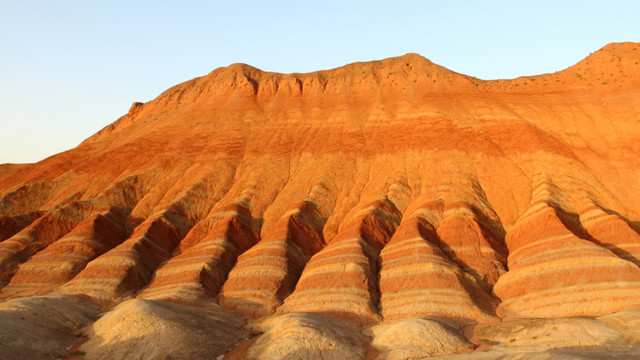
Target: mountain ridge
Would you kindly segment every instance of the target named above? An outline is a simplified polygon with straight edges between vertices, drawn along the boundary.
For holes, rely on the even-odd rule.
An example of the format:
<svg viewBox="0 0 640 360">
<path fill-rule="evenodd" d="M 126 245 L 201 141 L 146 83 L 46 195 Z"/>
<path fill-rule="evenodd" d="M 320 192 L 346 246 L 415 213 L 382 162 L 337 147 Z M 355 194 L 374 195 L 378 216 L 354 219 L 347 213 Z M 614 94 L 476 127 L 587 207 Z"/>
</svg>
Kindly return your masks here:
<svg viewBox="0 0 640 360">
<path fill-rule="evenodd" d="M 229 356 L 267 358 L 291 348 L 303 356 L 364 358 L 366 354 L 399 354 L 410 348 L 421 356 L 451 352 L 469 352 L 486 340 L 496 355 L 510 341 L 499 333 L 524 322 L 527 335 L 543 317 L 545 326 L 587 326 L 610 335 L 616 321 L 631 322 L 640 317 L 640 188 L 639 129 L 640 107 L 640 44 L 626 43 L 605 46 L 577 64 L 556 73 L 505 80 L 482 80 L 453 72 L 415 54 L 306 74 L 273 74 L 236 63 L 172 87 L 150 102 L 133 104 L 127 114 L 72 149 L 34 164 L 0 167 L 0 315 L 17 328 L 33 326 L 14 309 L 50 307 L 78 321 L 77 325 L 55 323 L 67 333 L 80 329 L 90 340 L 79 347 L 91 357 L 118 356 L 118 342 L 160 348 L 149 335 L 132 341 L 127 334 L 143 331 L 127 318 L 148 319 L 163 335 L 202 338 L 193 324 L 218 329 L 228 322 L 235 330 L 220 344 L 209 343 L 217 357 L 233 349 Z M 193 320 L 165 329 L 165 320 L 175 324 L 173 311 Z M 68 347 L 69 338 L 57 337 L 45 346 Z M 445 346 L 418 334 L 441 333 Z M 107 314 L 98 321 L 90 320 L 97 308 Z M 328 341 L 338 346 L 332 356 L 323 346 Z M 389 344 L 393 338 L 404 339 L 405 348 Z M 556 346 L 562 347 L 562 336 L 552 332 Z M 624 327 L 625 340 L 639 335 Z M 588 317 L 586 325 L 566 318 Z M 605 336 L 611 344 L 632 344 Z M 120 334 L 110 330 L 116 323 L 124 329 Z M 597 343 L 596 350 L 610 345 Z"/>
</svg>

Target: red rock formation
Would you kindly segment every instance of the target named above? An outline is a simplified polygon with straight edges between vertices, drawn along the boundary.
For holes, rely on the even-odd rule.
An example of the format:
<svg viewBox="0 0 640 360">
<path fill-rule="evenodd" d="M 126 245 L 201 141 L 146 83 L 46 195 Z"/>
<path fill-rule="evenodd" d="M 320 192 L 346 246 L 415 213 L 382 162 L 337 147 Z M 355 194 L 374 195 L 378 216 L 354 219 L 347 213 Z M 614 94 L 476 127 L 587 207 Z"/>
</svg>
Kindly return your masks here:
<svg viewBox="0 0 640 360">
<path fill-rule="evenodd" d="M 206 208 L 207 199 L 203 188 L 198 184 L 184 192 L 182 196 L 175 200 L 165 207 L 149 216 L 146 220 L 136 227 L 128 239 L 90 263 L 75 277 L 60 288 L 60 292 L 67 294 L 73 294 L 89 296 L 102 303 L 108 303 L 118 300 L 135 292 L 148 283 L 159 264 L 170 257 L 173 250 Z"/>
<path fill-rule="evenodd" d="M 255 237 L 251 231 L 249 213 L 245 204 L 240 200 L 231 206 L 220 209 L 212 214 L 189 233 L 185 243 L 192 241 L 196 243 L 170 259 L 160 266 L 149 286 L 140 293 L 139 297 L 150 299 L 167 299 L 193 303 L 197 303 L 217 294 L 227 274 L 233 265 L 238 255 L 252 246 L 255 242 Z"/>
<path fill-rule="evenodd" d="M 0 242 L 14 235 L 18 232 L 23 229 L 34 221 L 40 215 L 37 211 L 36 213 L 22 214 L 14 216 L 8 216 L 0 217 Z"/>
<path fill-rule="evenodd" d="M 379 317 L 377 307 L 380 295 L 377 283 L 378 263 L 378 255 L 380 251 L 389 240 L 401 217 L 397 209 L 389 200 L 385 199 L 363 207 L 357 211 L 329 244 L 309 260 L 293 293 L 286 300 L 278 312 L 322 312 L 335 314 L 348 319 L 355 320 L 364 324 L 378 321 Z"/>
<path fill-rule="evenodd" d="M 43 249 L 71 230 L 86 217 L 91 210 L 91 205 L 87 203 L 73 202 L 49 212 L 41 217 L 18 233 L 6 240 L 0 242 L 0 281 L 8 281 L 15 273 L 18 265 Z"/>
<path fill-rule="evenodd" d="M 478 285 L 477 280 L 471 275 L 464 273 L 457 264 L 448 257 L 437 244 L 441 243 L 433 227 L 423 217 L 417 216 L 407 220 L 398 228 L 390 242 L 381 252 L 382 266 L 380 273 L 381 311 L 384 318 L 389 320 L 407 318 L 414 316 L 429 316 L 445 318 L 463 323 L 489 321 L 495 317 L 494 312 L 497 302 L 485 289 Z"/>
<path fill-rule="evenodd" d="M 591 240 L 608 249 L 620 258 L 630 261 L 639 266 L 640 266 L 640 234 L 626 221 L 614 212 L 602 208 L 595 204 L 584 207 L 580 213 L 580 222 L 584 227 Z"/>
<path fill-rule="evenodd" d="M 64 236 L 20 265 L 16 274 L 12 277 L 11 281 L 3 290 L 3 296 L 26 296 L 50 291 L 72 279 L 76 275 L 93 259 L 122 242 L 125 237 L 122 215 L 114 208 L 89 217 Z"/>
<path fill-rule="evenodd" d="M 638 294 L 640 294 L 640 268 L 632 262 L 622 259 L 601 245 L 585 239 L 576 215 L 572 217 L 562 206 L 563 202 L 555 197 L 562 194 L 561 189 L 557 188 L 545 177 L 534 190 L 531 208 L 521 217 L 507 234 L 506 242 L 510 252 L 509 259 L 509 271 L 499 279 L 494 288 L 494 292 L 502 301 L 499 307 L 499 314 L 503 317 L 545 317 L 594 316 L 613 312 L 618 310 L 638 307 Z"/>
<path fill-rule="evenodd" d="M 296 206 L 288 212 L 264 235 L 262 240 L 255 246 L 241 255 L 223 287 L 218 299 L 221 305 L 255 315 L 267 315 L 272 313 L 294 289 L 297 281 L 310 256 L 314 254 L 324 246 L 324 242 L 321 232 L 324 221 L 313 198 L 309 198 Z"/>
<path fill-rule="evenodd" d="M 640 43 L 610 44 L 573 66 L 557 73 L 506 80 L 484 81 L 450 71 L 415 54 L 306 74 L 275 74 L 238 63 L 173 87 L 148 103 L 135 103 L 127 114 L 71 150 L 30 165 L 0 165 L 0 295 L 3 299 L 49 293 L 58 300 L 80 295 L 108 309 L 131 296 L 144 303 L 165 300 L 200 306 L 218 305 L 253 316 L 273 316 L 287 323 L 301 321 L 321 348 L 323 327 L 337 334 L 340 321 L 368 324 L 391 320 L 379 329 L 394 329 L 404 323 L 424 330 L 433 323 L 416 317 L 437 317 L 436 323 L 464 325 L 527 317 L 599 316 L 623 309 L 640 309 L 640 202 L 638 140 L 640 136 Z M 246 354 L 259 353 L 275 330 L 266 330 L 256 345 L 244 344 Z M 365 344 L 357 344 L 355 352 L 364 353 Z"/>
</svg>

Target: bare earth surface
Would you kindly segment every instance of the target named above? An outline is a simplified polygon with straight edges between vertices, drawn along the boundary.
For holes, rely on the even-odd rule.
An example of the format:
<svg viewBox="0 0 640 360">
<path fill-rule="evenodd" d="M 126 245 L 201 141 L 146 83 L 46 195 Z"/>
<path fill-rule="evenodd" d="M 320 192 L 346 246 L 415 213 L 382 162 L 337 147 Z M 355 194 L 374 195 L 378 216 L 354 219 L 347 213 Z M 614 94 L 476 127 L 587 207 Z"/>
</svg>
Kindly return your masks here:
<svg viewBox="0 0 640 360">
<path fill-rule="evenodd" d="M 8 359 L 424 359 L 563 359 L 640 358 L 640 43 L 620 43 L 607 45 L 573 66 L 557 73 L 488 82 L 452 72 L 415 54 L 306 74 L 276 74 L 238 63 L 168 89 L 152 102 L 134 103 L 129 113 L 71 150 L 30 165 L 0 165 L 0 355 Z"/>
</svg>

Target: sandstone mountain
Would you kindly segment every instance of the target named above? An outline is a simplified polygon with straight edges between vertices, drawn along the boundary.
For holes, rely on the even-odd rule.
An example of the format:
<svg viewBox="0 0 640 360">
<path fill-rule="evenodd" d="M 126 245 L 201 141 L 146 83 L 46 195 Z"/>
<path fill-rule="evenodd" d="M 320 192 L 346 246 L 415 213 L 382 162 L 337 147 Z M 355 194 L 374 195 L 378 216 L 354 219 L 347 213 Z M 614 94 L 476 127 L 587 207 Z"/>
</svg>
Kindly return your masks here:
<svg viewBox="0 0 640 360">
<path fill-rule="evenodd" d="M 452 353 L 451 359 L 501 358 L 505 356 L 583 358 L 640 356 L 640 99 L 640 43 L 618 43 L 605 46 L 573 66 L 556 73 L 506 80 L 484 81 L 447 70 L 416 54 L 305 74 L 270 73 L 239 63 L 172 87 L 148 103 L 134 103 L 127 114 L 71 150 L 30 165 L 0 165 L 0 352 L 8 358 L 217 358 L 412 359 Z"/>
</svg>

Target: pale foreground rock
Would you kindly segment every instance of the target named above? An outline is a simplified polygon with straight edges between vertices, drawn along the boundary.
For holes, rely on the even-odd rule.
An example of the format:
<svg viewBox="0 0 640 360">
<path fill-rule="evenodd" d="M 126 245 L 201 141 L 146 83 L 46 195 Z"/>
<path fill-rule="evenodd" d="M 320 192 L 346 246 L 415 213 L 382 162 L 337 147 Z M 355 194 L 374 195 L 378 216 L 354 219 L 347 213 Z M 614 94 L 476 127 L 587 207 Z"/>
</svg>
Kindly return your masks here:
<svg viewBox="0 0 640 360">
<path fill-rule="evenodd" d="M 67 351 L 73 344 L 77 342 L 82 334 L 78 329 L 88 324 L 94 320 L 98 312 L 97 308 L 86 301 L 72 296 L 52 296 L 48 297 L 36 297 L 16 299 L 0 303 L 0 358 L 7 360 L 12 359 L 55 359 L 64 358 Z"/>
<path fill-rule="evenodd" d="M 290 313 L 288 314 L 272 316 L 248 325 L 251 330 L 262 333 L 248 350 L 245 355 L 247 359 L 312 359 L 325 360 L 360 359 L 364 357 L 366 337 L 360 332 L 360 328 L 353 323 L 344 321 L 334 316 L 316 313 Z"/>
<path fill-rule="evenodd" d="M 90 339 L 79 348 L 86 354 L 86 359 L 213 359 L 227 352 L 238 343 L 247 338 L 248 333 L 239 328 L 245 323 L 243 315 L 220 308 L 206 308 L 177 304 L 165 301 L 153 301 L 138 299 L 131 299 L 120 304 L 85 330 Z"/>
<path fill-rule="evenodd" d="M 393 360 L 421 358 L 436 355 L 471 351 L 473 347 L 462 335 L 461 331 L 455 324 L 428 318 L 411 318 L 403 320 L 383 322 L 365 329 L 365 333 L 372 337 L 372 344 L 379 352 L 377 359 L 386 359 Z"/>
<path fill-rule="evenodd" d="M 640 323 L 640 311 L 623 311 L 595 318 L 526 319 L 510 320 L 486 326 L 481 326 L 476 329 L 472 340 L 482 346 L 474 352 L 443 357 L 437 359 L 455 360 L 478 359 L 533 359 L 537 360 L 550 359 L 635 359 L 640 358 L 640 337 L 637 330 Z"/>
</svg>

